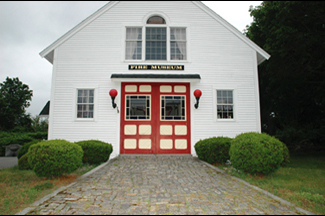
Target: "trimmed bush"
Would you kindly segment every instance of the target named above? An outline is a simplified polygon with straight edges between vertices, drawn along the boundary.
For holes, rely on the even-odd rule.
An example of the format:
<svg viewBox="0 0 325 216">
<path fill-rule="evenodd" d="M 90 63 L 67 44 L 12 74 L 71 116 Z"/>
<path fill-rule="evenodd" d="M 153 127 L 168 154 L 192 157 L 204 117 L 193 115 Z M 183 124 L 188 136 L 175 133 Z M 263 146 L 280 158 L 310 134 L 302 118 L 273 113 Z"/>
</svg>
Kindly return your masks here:
<svg viewBox="0 0 325 216">
<path fill-rule="evenodd" d="M 69 142 L 65 140 L 50 140 L 48 141 L 42 141 L 36 144 L 30 146 L 28 153 L 28 161 L 33 170 L 37 176 L 42 177 L 55 177 L 59 176 L 63 174 L 68 174 L 74 171 L 82 165 L 83 150 L 79 145 Z"/>
<path fill-rule="evenodd" d="M 228 137 L 211 137 L 213 138 L 208 138 L 197 142 L 194 147 L 198 156 L 198 158 L 212 164 L 217 162 L 222 163 L 226 162 L 230 157 L 229 155 L 229 151 L 232 139 Z"/>
<path fill-rule="evenodd" d="M 42 140 L 47 139 L 47 132 L 40 132 L 30 133 L 10 132 L 2 132 L 4 131 L 0 132 L 0 156 L 4 156 L 5 154 L 5 150 L 2 146 L 6 145 L 15 144 L 19 144 L 23 146 L 23 145 L 36 139 L 37 140 Z"/>
<path fill-rule="evenodd" d="M 18 166 L 19 170 L 31 170 L 31 168 L 28 162 L 28 156 L 29 155 L 25 154 L 18 160 Z"/>
<path fill-rule="evenodd" d="M 232 141 L 229 153 L 231 162 L 235 168 L 240 170 L 251 174 L 255 174 L 260 173 L 265 175 L 273 172 L 278 169 L 283 161 L 283 145 L 281 141 L 264 133 L 248 132 L 250 133 L 244 133 L 239 135 Z"/>
<path fill-rule="evenodd" d="M 283 148 L 283 156 L 284 160 L 282 161 L 281 166 L 284 167 L 289 163 L 290 163 L 290 155 L 289 150 L 285 144 L 283 143 L 282 142 Z"/>
<path fill-rule="evenodd" d="M 112 153 L 113 149 L 112 145 L 98 140 L 89 140 L 85 141 L 80 141 L 75 143 L 81 146 L 84 152 L 84 153 L 83 160 L 82 158 L 83 163 L 94 164 L 99 164 L 108 160 L 111 153 Z"/>
<path fill-rule="evenodd" d="M 29 147 L 32 145 L 42 141 L 43 140 L 33 140 L 25 144 L 18 150 L 18 154 L 17 155 L 18 159 L 19 159 L 28 152 Z"/>
</svg>

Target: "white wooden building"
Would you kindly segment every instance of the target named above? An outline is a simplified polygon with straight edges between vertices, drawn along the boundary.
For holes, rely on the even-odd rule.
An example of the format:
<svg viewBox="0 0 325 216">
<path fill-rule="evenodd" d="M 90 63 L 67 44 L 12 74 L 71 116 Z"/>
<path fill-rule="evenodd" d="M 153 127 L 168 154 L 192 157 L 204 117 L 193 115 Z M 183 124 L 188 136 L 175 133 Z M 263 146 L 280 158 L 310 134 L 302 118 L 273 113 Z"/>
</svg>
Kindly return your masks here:
<svg viewBox="0 0 325 216">
<path fill-rule="evenodd" d="M 53 65 L 48 139 L 65 139 L 69 141 L 75 141 L 95 139 L 113 144 L 112 157 L 122 154 L 196 154 L 194 144 L 201 139 L 216 136 L 234 137 L 240 133 L 252 131 L 261 132 L 258 75 L 258 65 L 271 56 L 217 14 L 202 3 L 197 1 L 181 2 L 176 1 L 142 2 L 111 1 L 43 50 L 40 54 Z M 193 93 L 197 88 L 202 92 L 198 108 L 194 108 L 197 100 Z M 114 101 L 118 106 L 114 109 L 109 92 L 113 89 L 117 90 L 117 95 Z"/>
</svg>

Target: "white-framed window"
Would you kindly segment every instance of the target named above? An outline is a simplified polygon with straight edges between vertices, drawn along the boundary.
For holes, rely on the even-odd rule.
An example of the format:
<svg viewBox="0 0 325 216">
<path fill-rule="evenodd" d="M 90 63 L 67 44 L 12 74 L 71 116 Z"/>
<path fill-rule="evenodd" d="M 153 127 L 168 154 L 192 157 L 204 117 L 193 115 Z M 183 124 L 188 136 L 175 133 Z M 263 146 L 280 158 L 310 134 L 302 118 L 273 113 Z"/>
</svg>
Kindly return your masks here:
<svg viewBox="0 0 325 216">
<path fill-rule="evenodd" d="M 173 60 L 184 60 L 188 59 L 186 57 L 186 28 L 170 28 L 170 59 Z"/>
<path fill-rule="evenodd" d="M 234 97 L 233 90 L 217 90 L 217 108 L 216 106 L 217 112 L 217 119 L 234 119 Z"/>
<path fill-rule="evenodd" d="M 77 115 L 77 119 L 93 119 L 94 117 L 94 89 L 78 89 L 77 92 Z"/>
<path fill-rule="evenodd" d="M 167 60 L 167 31 L 166 27 L 146 27 L 146 48 L 145 59 L 148 60 Z"/>
<path fill-rule="evenodd" d="M 157 15 L 153 15 L 148 18 L 142 27 L 134 27 L 129 25 L 125 27 L 126 31 L 125 42 L 125 55 L 124 60 L 128 61 L 130 60 L 153 61 L 153 60 L 174 61 L 179 61 L 188 60 L 187 57 L 188 48 L 187 47 L 187 27 L 182 25 L 175 27 L 169 26 L 163 17 Z"/>
<path fill-rule="evenodd" d="M 126 42 L 125 59 L 128 60 L 141 60 L 142 56 L 142 28 L 136 27 L 129 27 L 131 28 L 126 28 Z"/>
</svg>

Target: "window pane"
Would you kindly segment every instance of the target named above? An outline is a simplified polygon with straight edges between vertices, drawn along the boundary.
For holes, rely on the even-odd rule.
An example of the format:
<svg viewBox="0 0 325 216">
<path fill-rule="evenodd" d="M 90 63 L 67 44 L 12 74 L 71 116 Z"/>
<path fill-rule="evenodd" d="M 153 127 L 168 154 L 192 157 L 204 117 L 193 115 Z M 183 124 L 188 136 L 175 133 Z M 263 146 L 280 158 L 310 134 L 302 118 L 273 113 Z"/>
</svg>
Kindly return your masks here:
<svg viewBox="0 0 325 216">
<path fill-rule="evenodd" d="M 93 89 L 87 90 L 87 89 L 85 90 L 78 90 L 77 105 L 77 118 L 93 118 L 94 96 L 94 91 Z M 89 111 L 90 109 L 92 113 L 90 114 L 89 115 Z"/>
<path fill-rule="evenodd" d="M 233 91 L 225 90 L 217 90 L 217 116 L 218 120 L 220 117 L 221 119 L 225 118 L 229 118 L 233 119 Z"/>
<path fill-rule="evenodd" d="M 82 105 L 78 105 L 77 108 L 78 112 L 81 111 L 82 111 Z"/>
<path fill-rule="evenodd" d="M 186 29 L 184 28 L 171 28 L 170 34 L 170 38 L 171 42 L 170 43 L 171 51 L 170 49 L 171 56 L 171 60 L 185 60 L 187 59 L 186 54 L 187 50 L 186 49 Z"/>
<path fill-rule="evenodd" d="M 146 60 L 166 60 L 166 28 L 148 28 L 147 26 L 146 31 Z"/>
<path fill-rule="evenodd" d="M 142 38 L 142 32 L 141 28 L 127 28 L 126 31 L 126 40 L 141 40 Z"/>
<path fill-rule="evenodd" d="M 161 17 L 159 16 L 154 16 L 150 17 L 147 21 L 147 24 L 166 24 L 165 20 Z"/>
<path fill-rule="evenodd" d="M 127 60 L 132 60 L 132 59 L 134 60 L 141 59 L 141 55 L 142 43 L 141 41 L 139 42 L 126 42 L 126 46 L 125 57 Z M 137 57 L 140 56 L 140 58 Z"/>
<path fill-rule="evenodd" d="M 125 59 L 128 60 L 136 60 L 141 59 L 142 39 L 142 28 L 127 28 L 126 31 L 126 38 L 125 55 Z"/>
<path fill-rule="evenodd" d="M 78 90 L 78 96 L 82 96 L 83 92 L 83 90 Z"/>
<path fill-rule="evenodd" d="M 185 97 L 183 96 L 162 96 L 161 99 L 161 119 L 164 120 L 185 120 Z"/>
<path fill-rule="evenodd" d="M 127 110 L 126 115 L 126 119 L 136 119 L 134 120 L 141 119 L 149 119 L 150 115 L 150 106 L 149 108 L 150 102 L 150 97 L 148 96 L 138 96 L 132 95 L 134 96 L 127 96 L 126 98 Z"/>
</svg>

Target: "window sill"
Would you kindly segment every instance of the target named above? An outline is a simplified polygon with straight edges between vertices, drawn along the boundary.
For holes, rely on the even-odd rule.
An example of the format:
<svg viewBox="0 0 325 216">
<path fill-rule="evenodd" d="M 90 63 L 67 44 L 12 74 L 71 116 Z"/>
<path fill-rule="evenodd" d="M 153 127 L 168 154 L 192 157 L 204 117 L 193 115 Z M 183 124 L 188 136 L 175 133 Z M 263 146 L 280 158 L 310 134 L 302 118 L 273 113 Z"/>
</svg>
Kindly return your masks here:
<svg viewBox="0 0 325 216">
<path fill-rule="evenodd" d="M 93 118 L 77 118 L 76 117 L 75 122 L 95 122 L 95 119 Z"/>
<path fill-rule="evenodd" d="M 234 119 L 217 119 L 216 122 L 236 122 L 236 120 Z"/>
</svg>

